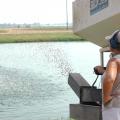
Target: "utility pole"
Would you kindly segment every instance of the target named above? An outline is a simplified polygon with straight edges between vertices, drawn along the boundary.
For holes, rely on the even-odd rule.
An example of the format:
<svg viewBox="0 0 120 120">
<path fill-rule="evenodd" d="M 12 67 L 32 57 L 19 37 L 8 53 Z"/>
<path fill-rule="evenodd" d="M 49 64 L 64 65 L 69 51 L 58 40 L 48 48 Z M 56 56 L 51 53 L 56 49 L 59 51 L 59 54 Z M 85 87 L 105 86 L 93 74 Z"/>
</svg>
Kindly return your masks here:
<svg viewBox="0 0 120 120">
<path fill-rule="evenodd" d="M 68 1 L 66 0 L 66 28 L 68 31 Z"/>
</svg>

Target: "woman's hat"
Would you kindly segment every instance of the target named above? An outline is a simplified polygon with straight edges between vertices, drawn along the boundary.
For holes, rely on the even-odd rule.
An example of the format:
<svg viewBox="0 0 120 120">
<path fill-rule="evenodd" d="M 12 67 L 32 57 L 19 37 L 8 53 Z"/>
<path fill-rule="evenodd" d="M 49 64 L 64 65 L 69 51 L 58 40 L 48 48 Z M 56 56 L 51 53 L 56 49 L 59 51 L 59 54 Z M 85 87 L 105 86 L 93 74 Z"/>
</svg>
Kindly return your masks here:
<svg viewBox="0 0 120 120">
<path fill-rule="evenodd" d="M 120 30 L 117 30 L 110 35 L 111 36 L 106 36 L 105 38 L 109 43 L 111 47 L 115 49 L 118 48 L 118 44 L 120 44 Z"/>
</svg>

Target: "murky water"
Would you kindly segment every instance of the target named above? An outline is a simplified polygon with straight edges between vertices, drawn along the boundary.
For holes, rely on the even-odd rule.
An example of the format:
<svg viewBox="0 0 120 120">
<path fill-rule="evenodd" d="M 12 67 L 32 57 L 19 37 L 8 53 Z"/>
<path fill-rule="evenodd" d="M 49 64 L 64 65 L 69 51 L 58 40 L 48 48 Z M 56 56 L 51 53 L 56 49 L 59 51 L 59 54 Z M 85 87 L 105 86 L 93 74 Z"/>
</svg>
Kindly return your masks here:
<svg viewBox="0 0 120 120">
<path fill-rule="evenodd" d="M 88 42 L 51 42 L 47 43 L 28 43 L 6 44 L 1 44 L 0 47 L 0 120 L 69 120 L 69 104 L 74 103 L 78 103 L 79 100 L 72 90 L 68 84 L 68 77 L 69 73 L 73 72 L 80 73 L 88 80 L 90 84 L 93 82 L 96 76 L 93 73 L 93 66 L 100 64 L 99 57 L 99 47 L 95 45 Z"/>
</svg>

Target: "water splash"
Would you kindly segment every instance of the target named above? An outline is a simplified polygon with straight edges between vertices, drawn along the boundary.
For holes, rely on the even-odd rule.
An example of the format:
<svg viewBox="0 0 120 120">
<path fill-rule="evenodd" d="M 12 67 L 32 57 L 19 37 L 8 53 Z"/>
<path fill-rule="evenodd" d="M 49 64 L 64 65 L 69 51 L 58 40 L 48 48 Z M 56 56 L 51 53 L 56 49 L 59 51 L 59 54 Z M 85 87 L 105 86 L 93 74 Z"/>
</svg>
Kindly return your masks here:
<svg viewBox="0 0 120 120">
<path fill-rule="evenodd" d="M 49 63 L 54 65 L 57 71 L 58 70 L 62 76 L 68 76 L 69 73 L 73 72 L 73 69 L 69 61 L 68 60 L 70 59 L 67 59 L 67 56 L 62 48 L 61 49 L 59 43 L 57 46 L 53 46 L 52 43 L 48 45 L 48 43 L 46 47 L 44 45 L 44 48 L 41 46 L 38 47 L 41 48 L 43 53 L 46 58 L 48 62 Z"/>
</svg>

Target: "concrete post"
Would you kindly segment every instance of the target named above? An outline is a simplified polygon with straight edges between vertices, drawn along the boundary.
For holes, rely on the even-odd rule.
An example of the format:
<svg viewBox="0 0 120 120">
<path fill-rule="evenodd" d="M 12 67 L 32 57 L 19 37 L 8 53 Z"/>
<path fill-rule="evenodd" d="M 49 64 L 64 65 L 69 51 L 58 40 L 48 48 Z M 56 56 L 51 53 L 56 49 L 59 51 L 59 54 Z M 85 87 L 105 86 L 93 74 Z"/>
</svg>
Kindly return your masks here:
<svg viewBox="0 0 120 120">
<path fill-rule="evenodd" d="M 70 104 L 70 108 L 69 106 L 70 112 L 70 118 L 72 118 L 76 120 L 102 120 L 102 117 L 101 106 L 86 105 L 84 104 Z M 80 100 L 80 88 L 83 86 L 90 86 L 88 82 L 78 73 L 70 73 L 68 79 L 68 83 L 79 98 Z"/>
</svg>

